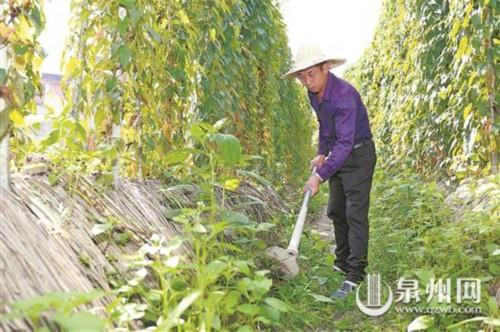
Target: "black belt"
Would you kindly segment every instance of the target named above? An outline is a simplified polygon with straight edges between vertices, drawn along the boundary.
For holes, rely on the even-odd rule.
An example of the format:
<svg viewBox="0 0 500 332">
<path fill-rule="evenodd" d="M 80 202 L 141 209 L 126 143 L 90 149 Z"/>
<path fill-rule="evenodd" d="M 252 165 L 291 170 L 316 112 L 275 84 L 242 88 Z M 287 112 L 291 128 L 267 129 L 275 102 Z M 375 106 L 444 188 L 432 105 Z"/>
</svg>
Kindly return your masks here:
<svg viewBox="0 0 500 332">
<path fill-rule="evenodd" d="M 368 139 L 364 140 L 358 143 L 353 146 L 353 150 L 361 147 L 372 141 L 372 139 Z"/>
</svg>

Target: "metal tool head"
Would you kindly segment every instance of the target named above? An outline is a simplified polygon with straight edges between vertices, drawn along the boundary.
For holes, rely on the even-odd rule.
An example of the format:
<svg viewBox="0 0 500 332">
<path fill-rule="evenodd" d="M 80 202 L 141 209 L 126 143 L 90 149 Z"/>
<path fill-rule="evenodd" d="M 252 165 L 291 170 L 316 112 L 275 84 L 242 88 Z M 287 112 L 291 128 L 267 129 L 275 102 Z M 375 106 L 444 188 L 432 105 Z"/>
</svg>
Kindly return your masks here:
<svg viewBox="0 0 500 332">
<path fill-rule="evenodd" d="M 273 246 L 266 250 L 266 255 L 275 261 L 278 266 L 283 278 L 288 280 L 294 278 L 299 272 L 299 268 L 297 260 L 298 253 L 295 251 L 282 248 L 277 246 Z"/>
</svg>

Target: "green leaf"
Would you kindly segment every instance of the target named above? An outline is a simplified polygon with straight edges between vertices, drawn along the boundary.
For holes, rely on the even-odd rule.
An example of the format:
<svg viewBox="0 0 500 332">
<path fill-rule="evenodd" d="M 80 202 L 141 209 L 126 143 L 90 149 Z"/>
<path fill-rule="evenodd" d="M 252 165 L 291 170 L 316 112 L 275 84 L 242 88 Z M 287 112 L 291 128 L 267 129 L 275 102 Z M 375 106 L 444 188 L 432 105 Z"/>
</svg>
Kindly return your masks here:
<svg viewBox="0 0 500 332">
<path fill-rule="evenodd" d="M 251 271 L 250 269 L 247 261 L 239 260 L 238 260 L 234 262 L 234 264 L 238 270 L 239 271 L 244 274 L 246 275 L 250 275 Z"/>
<path fill-rule="evenodd" d="M 105 117 L 105 109 L 101 107 L 98 107 L 94 116 L 94 121 L 96 129 L 97 128 L 101 125 Z"/>
<path fill-rule="evenodd" d="M 19 56 L 23 56 L 28 50 L 28 46 L 17 44 L 14 47 L 14 52 Z"/>
<path fill-rule="evenodd" d="M 188 158 L 191 153 L 191 150 L 187 149 L 180 149 L 169 152 L 164 158 L 164 162 L 168 165 L 175 165 L 184 162 Z"/>
<path fill-rule="evenodd" d="M 484 320 L 484 324 L 497 327 L 500 327 L 500 319 L 492 317 L 486 317 Z"/>
<path fill-rule="evenodd" d="M 6 70 L 4 68 L 0 68 L 0 85 L 3 85 L 4 84 L 6 80 L 7 74 Z"/>
<path fill-rule="evenodd" d="M 225 308 L 226 311 L 232 314 L 235 310 L 236 306 L 240 301 L 241 296 L 242 296 L 241 292 L 235 290 L 231 290 L 227 295 L 222 298 L 221 302 L 221 306 Z"/>
<path fill-rule="evenodd" d="M 225 210 L 220 213 L 219 217 L 221 220 L 229 222 L 230 224 L 247 225 L 251 224 L 249 218 L 245 215 L 241 213 L 233 211 Z"/>
<path fill-rule="evenodd" d="M 469 41 L 467 36 L 465 36 L 461 38 L 456 55 L 455 55 L 457 59 L 461 59 L 467 52 L 469 48 Z"/>
<path fill-rule="evenodd" d="M 43 28 L 44 23 L 42 21 L 41 14 L 38 6 L 34 6 L 31 11 L 30 17 L 31 15 L 32 20 L 35 24 L 37 32 L 38 33 L 40 33 Z"/>
<path fill-rule="evenodd" d="M 214 130 L 218 131 L 224 127 L 228 120 L 227 118 L 223 118 L 219 120 L 213 125 Z"/>
<path fill-rule="evenodd" d="M 63 173 L 52 173 L 48 175 L 48 181 L 51 186 L 52 186 L 56 185 L 60 178 L 61 178 L 62 174 Z"/>
<path fill-rule="evenodd" d="M 472 22 L 475 27 L 478 28 L 481 26 L 481 18 L 480 13 L 476 11 L 473 15 L 472 13 L 471 20 Z"/>
<path fill-rule="evenodd" d="M 271 297 L 267 297 L 264 301 L 266 303 L 279 311 L 283 312 L 287 312 L 291 309 L 288 304 L 276 298 Z"/>
<path fill-rule="evenodd" d="M 261 314 L 265 317 L 271 321 L 278 322 L 280 319 L 280 311 L 273 307 L 268 305 L 262 305 L 260 306 L 261 310 Z"/>
<path fill-rule="evenodd" d="M 197 223 L 193 226 L 192 230 L 193 232 L 203 234 L 207 233 L 207 229 L 206 228 L 203 224 L 199 223 Z"/>
<path fill-rule="evenodd" d="M 127 31 L 129 20 L 126 16 L 124 19 L 119 21 L 118 24 L 118 30 L 121 36 L 124 37 Z M 127 66 L 125 65 L 121 64 L 125 67 Z"/>
<path fill-rule="evenodd" d="M 44 311 L 51 309 L 60 309 L 64 311 L 69 311 L 80 305 L 90 302 L 103 296 L 105 292 L 99 291 L 93 291 L 88 293 L 66 292 L 54 292 L 48 293 L 42 296 L 38 296 L 18 301 L 11 305 L 15 312 L 20 312 L 30 317 L 37 317 Z"/>
<path fill-rule="evenodd" d="M 173 218 L 177 216 L 182 214 L 182 209 L 173 209 L 171 210 L 167 210 L 164 214 L 165 217 L 169 218 Z"/>
<path fill-rule="evenodd" d="M 214 140 L 215 140 L 219 149 L 219 155 L 222 162 L 228 165 L 236 165 L 240 161 L 242 157 L 241 146 L 239 140 L 235 136 L 228 134 L 217 134 L 214 136 Z"/>
<path fill-rule="evenodd" d="M 182 299 L 182 301 L 168 314 L 167 318 L 158 328 L 159 331 L 164 331 L 169 329 L 177 325 L 179 321 L 180 316 L 195 302 L 198 297 L 202 294 L 201 291 L 194 291 Z"/>
<path fill-rule="evenodd" d="M 119 4 L 127 7 L 133 7 L 135 4 L 135 0 L 120 0 Z"/>
<path fill-rule="evenodd" d="M 415 274 L 420 280 L 423 284 L 428 284 L 430 280 L 430 279 L 434 278 L 434 274 L 433 271 L 431 271 L 419 269 L 419 270 L 416 271 Z"/>
<path fill-rule="evenodd" d="M 149 27 L 148 26 L 147 30 L 149 34 L 154 40 L 155 42 L 160 43 L 161 41 L 161 36 L 157 33 L 156 32 L 153 28 Z"/>
<path fill-rule="evenodd" d="M 272 184 L 264 178 L 255 172 L 242 170 L 238 170 L 238 173 L 242 175 L 247 176 L 256 180 L 262 184 L 266 186 L 272 186 Z"/>
<path fill-rule="evenodd" d="M 9 109 L 5 108 L 7 109 L 1 110 L 0 111 L 0 140 L 2 140 L 7 133 L 9 128 Z"/>
<path fill-rule="evenodd" d="M 214 315 L 213 319 L 212 320 L 212 328 L 213 328 L 217 331 L 221 329 L 221 320 L 219 315 Z"/>
<path fill-rule="evenodd" d="M 253 316 L 258 315 L 256 314 L 260 313 L 260 307 L 256 305 L 252 304 L 241 304 L 236 308 L 239 312 Z"/>
<path fill-rule="evenodd" d="M 134 7 L 130 9 L 130 16 L 133 23 L 135 25 L 139 20 L 142 16 L 142 12 L 139 10 L 137 10 L 137 7 Z"/>
<path fill-rule="evenodd" d="M 177 11 L 177 15 L 183 26 L 184 25 L 189 25 L 190 23 L 189 19 L 185 11 L 181 9 Z"/>
<path fill-rule="evenodd" d="M 114 89 L 117 83 L 117 79 L 116 77 L 112 77 L 106 81 L 106 91 L 109 92 Z"/>
<path fill-rule="evenodd" d="M 76 122 L 75 125 L 75 131 L 78 135 L 80 139 L 80 140 L 84 141 L 86 139 L 87 135 L 85 128 L 82 126 L 80 122 Z"/>
<path fill-rule="evenodd" d="M 453 25 L 451 30 L 450 33 L 450 38 L 453 39 L 456 37 L 459 31 L 461 26 L 461 22 L 457 20 Z"/>
<path fill-rule="evenodd" d="M 129 63 L 131 59 L 131 53 L 129 49 L 124 45 L 121 45 L 119 48 L 118 53 L 119 51 L 119 59 L 121 66 L 125 68 Z"/>
<path fill-rule="evenodd" d="M 470 115 L 473 107 L 472 103 L 469 103 L 465 108 L 463 112 L 463 119 L 466 120 L 469 115 L 469 113 Z M 466 127 L 466 125 L 463 126 Z"/>
<path fill-rule="evenodd" d="M 254 280 L 252 283 L 251 288 L 256 295 L 261 296 L 262 296 L 268 292 L 272 286 L 272 280 L 268 278 L 263 278 L 265 279 L 258 280 Z"/>
<path fill-rule="evenodd" d="M 496 314 L 498 310 L 498 306 L 496 300 L 496 298 L 492 296 L 491 295 L 488 299 L 488 304 L 489 314 L 492 316 Z"/>
<path fill-rule="evenodd" d="M 206 278 L 210 280 L 214 280 L 218 278 L 218 277 L 227 266 L 227 264 L 223 262 L 218 260 L 214 260 L 208 264 L 203 273 Z"/>
<path fill-rule="evenodd" d="M 41 144 L 45 147 L 52 145 L 58 141 L 60 136 L 60 132 L 59 129 L 54 129 L 49 135 L 46 139 L 43 140 Z"/>
<path fill-rule="evenodd" d="M 207 135 L 215 132 L 215 130 L 213 126 L 207 123 L 203 122 L 194 122 L 190 127 L 190 132 L 192 136 L 195 140 L 199 142 L 203 142 L 207 139 Z"/>
<path fill-rule="evenodd" d="M 185 280 L 184 280 L 181 278 L 176 278 L 172 280 L 171 285 L 172 289 L 176 291 L 180 291 L 185 290 L 188 286 L 188 285 Z"/>
<path fill-rule="evenodd" d="M 460 326 L 464 325 L 471 322 L 476 322 L 483 321 L 488 317 L 475 317 L 473 318 L 461 321 L 457 323 L 447 326 L 447 330 L 450 330 L 455 329 Z"/>
<path fill-rule="evenodd" d="M 74 331 L 99 332 L 104 330 L 105 325 L 104 321 L 100 318 L 90 313 L 86 312 L 78 312 L 69 316 L 61 314 L 55 314 L 54 319 L 64 330 L 69 332 Z"/>
<path fill-rule="evenodd" d="M 91 230 L 91 234 L 94 236 L 97 236 L 110 230 L 111 228 L 112 230 L 113 225 L 109 224 L 95 224 Z"/>
<path fill-rule="evenodd" d="M 330 303 L 334 303 L 334 302 L 331 298 L 318 294 L 311 293 L 310 295 L 317 301 L 320 302 Z"/>
<path fill-rule="evenodd" d="M 422 315 L 413 320 L 408 326 L 407 331 L 410 332 L 422 330 L 424 330 L 434 325 L 434 317 L 426 315 Z"/>
</svg>

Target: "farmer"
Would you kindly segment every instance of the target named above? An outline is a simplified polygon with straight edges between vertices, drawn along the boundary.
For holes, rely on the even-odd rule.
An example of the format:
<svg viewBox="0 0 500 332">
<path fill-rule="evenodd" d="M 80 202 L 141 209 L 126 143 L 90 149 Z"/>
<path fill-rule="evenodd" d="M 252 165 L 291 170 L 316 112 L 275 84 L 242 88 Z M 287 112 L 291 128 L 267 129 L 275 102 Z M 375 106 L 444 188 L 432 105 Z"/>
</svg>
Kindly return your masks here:
<svg viewBox="0 0 500 332">
<path fill-rule="evenodd" d="M 330 70 L 345 63 L 345 59 L 338 59 L 325 56 L 316 46 L 304 46 L 299 49 L 290 71 L 284 74 L 282 78 L 296 77 L 307 88 L 310 102 L 319 122 L 319 146 L 316 157 L 311 161 L 311 168 L 317 167 L 316 172 L 309 179 L 304 187 L 304 192 L 311 187 L 313 196 L 318 192 L 320 183 L 329 182 L 329 200 L 327 214 L 333 221 L 336 245 L 335 253 L 336 257 L 333 269 L 346 277 L 339 289 L 329 295 L 335 299 L 343 299 L 358 286 L 364 277 L 367 264 L 369 229 L 368 216 L 370 191 L 376 160 L 376 154 L 368 119 L 367 111 L 357 90 L 349 83 L 335 76 Z"/>
</svg>

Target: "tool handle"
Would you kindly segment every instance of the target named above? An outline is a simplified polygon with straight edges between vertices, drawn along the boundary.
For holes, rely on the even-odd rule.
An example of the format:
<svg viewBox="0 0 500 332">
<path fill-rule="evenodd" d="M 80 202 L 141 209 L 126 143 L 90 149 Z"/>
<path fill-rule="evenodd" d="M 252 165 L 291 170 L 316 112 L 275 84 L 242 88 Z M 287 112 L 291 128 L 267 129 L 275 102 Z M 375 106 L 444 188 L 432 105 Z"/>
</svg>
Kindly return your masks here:
<svg viewBox="0 0 500 332">
<path fill-rule="evenodd" d="M 294 253 L 294 254 L 298 254 L 298 249 L 300 244 L 300 240 L 302 233 L 307 213 L 309 200 L 312 194 L 312 189 L 308 188 L 305 194 L 303 202 L 297 219 L 291 239 L 288 248 L 288 250 Z M 312 174 L 316 173 L 316 165 L 313 169 Z"/>
</svg>

